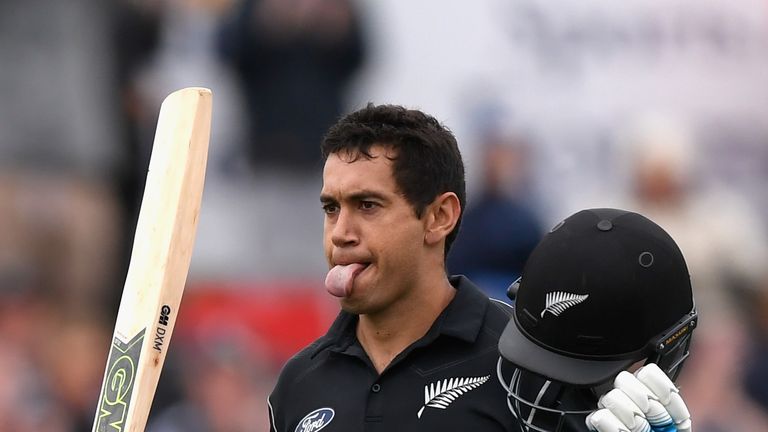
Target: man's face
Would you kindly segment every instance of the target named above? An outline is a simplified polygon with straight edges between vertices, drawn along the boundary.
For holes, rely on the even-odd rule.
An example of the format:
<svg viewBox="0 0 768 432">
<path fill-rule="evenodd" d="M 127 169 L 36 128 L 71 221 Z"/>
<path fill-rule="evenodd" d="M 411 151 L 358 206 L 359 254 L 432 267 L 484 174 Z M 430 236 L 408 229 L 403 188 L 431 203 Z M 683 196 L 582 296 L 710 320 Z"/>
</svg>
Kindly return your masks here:
<svg viewBox="0 0 768 432">
<path fill-rule="evenodd" d="M 380 146 L 375 146 L 371 148 L 372 159 L 361 156 L 356 160 L 345 152 L 330 155 L 325 162 L 321 200 L 325 212 L 324 231 L 324 248 L 329 267 L 359 263 L 367 266 L 354 279 L 351 292 L 341 300 L 342 307 L 349 313 L 370 314 L 382 311 L 407 297 L 419 274 L 419 268 L 426 262 L 424 245 L 425 223 L 417 217 L 413 208 L 399 191 L 393 177 L 393 163 L 387 156 L 394 156 L 393 150 Z"/>
</svg>

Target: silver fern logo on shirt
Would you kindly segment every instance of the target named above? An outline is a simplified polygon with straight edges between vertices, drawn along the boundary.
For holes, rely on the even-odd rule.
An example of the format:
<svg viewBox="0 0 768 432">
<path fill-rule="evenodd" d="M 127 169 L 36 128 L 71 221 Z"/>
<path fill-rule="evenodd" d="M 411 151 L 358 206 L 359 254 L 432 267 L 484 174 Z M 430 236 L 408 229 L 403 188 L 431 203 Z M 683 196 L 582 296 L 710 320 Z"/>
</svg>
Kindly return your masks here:
<svg viewBox="0 0 768 432">
<path fill-rule="evenodd" d="M 430 384 L 424 388 L 425 400 L 424 404 L 418 412 L 416 416 L 420 419 L 426 407 L 441 409 L 445 409 L 460 396 L 478 387 L 488 381 L 490 375 L 480 377 L 474 377 L 454 378 L 446 379 Z"/>
<path fill-rule="evenodd" d="M 550 312 L 553 316 L 558 316 L 568 309 L 586 300 L 589 296 L 588 294 L 582 295 L 558 291 L 556 292 L 547 293 L 545 300 L 546 300 L 546 306 L 540 315 L 543 318 L 546 312 Z"/>
<path fill-rule="evenodd" d="M 329 408 L 320 408 L 313 411 L 306 415 L 298 424 L 294 432 L 315 432 L 319 431 L 328 425 L 334 419 L 335 411 L 331 408 Z"/>
</svg>

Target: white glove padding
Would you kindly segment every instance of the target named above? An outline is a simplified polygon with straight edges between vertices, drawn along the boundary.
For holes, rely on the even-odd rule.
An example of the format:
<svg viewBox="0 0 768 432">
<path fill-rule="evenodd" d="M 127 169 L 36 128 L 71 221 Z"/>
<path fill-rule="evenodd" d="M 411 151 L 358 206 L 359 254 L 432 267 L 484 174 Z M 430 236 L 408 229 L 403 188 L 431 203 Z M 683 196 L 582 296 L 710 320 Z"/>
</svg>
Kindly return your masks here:
<svg viewBox="0 0 768 432">
<path fill-rule="evenodd" d="M 675 385 L 657 365 L 650 364 L 638 369 L 634 375 L 627 372 L 621 372 L 614 381 L 614 389 L 601 397 L 598 403 L 599 410 L 589 415 L 586 420 L 588 428 L 593 431 L 604 432 L 617 432 L 621 431 L 634 432 L 691 432 L 690 414 Z M 618 426 L 614 420 L 619 422 Z"/>
<path fill-rule="evenodd" d="M 644 413 L 641 409 L 628 395 L 618 388 L 615 388 L 610 391 L 601 397 L 598 403 L 599 409 L 594 415 L 602 411 L 606 411 L 614 416 L 621 424 L 624 429 L 616 429 L 610 426 L 607 419 L 601 419 L 607 415 L 601 413 L 594 421 L 599 420 L 601 424 L 595 429 L 600 431 L 607 430 L 613 431 L 620 430 L 624 430 L 632 432 L 647 432 L 651 431 L 651 427 L 645 417 Z"/>
<path fill-rule="evenodd" d="M 655 364 L 651 363 L 639 369 L 635 373 L 637 379 L 650 389 L 669 414 L 676 425 L 678 432 L 691 432 L 691 423 L 689 410 L 679 393 L 679 389 L 675 385 L 663 371 Z"/>
</svg>

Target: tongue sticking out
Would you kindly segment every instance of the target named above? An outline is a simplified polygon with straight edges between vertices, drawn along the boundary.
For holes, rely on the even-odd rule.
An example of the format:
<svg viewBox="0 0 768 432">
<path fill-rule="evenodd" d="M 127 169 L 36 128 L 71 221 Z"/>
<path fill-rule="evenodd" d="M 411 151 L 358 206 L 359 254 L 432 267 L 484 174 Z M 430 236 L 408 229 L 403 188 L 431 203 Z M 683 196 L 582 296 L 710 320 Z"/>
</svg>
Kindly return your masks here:
<svg viewBox="0 0 768 432">
<path fill-rule="evenodd" d="M 331 294 L 337 297 L 346 297 L 350 295 L 355 277 L 365 268 L 365 265 L 357 263 L 346 265 L 338 265 L 332 268 L 328 273 L 325 280 L 326 289 Z"/>
</svg>

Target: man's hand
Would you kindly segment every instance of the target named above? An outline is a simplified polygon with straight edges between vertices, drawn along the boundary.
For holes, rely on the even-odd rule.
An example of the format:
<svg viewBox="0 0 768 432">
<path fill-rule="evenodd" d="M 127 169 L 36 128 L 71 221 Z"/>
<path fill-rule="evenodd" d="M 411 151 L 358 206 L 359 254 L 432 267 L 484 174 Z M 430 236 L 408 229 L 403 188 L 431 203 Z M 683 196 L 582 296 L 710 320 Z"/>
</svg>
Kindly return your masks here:
<svg viewBox="0 0 768 432">
<path fill-rule="evenodd" d="M 619 374 L 614 381 L 614 389 L 602 396 L 598 403 L 599 409 L 586 417 L 586 423 L 590 431 L 607 432 L 691 432 L 690 414 L 675 385 L 656 364 L 649 364 L 636 371 L 634 375 L 626 371 Z"/>
</svg>

